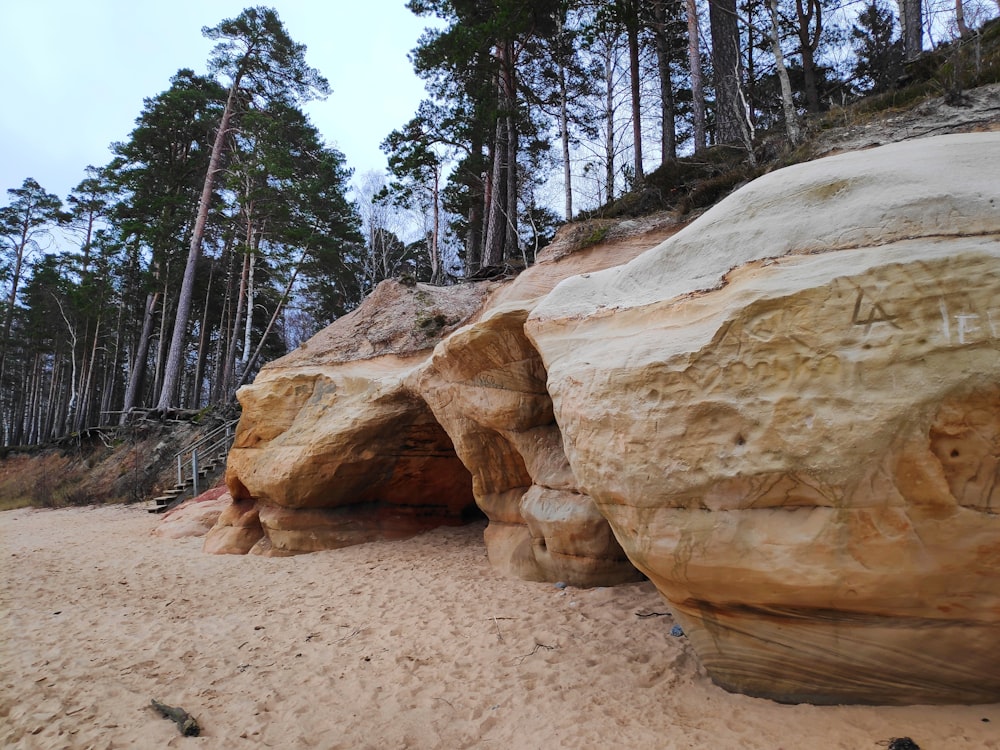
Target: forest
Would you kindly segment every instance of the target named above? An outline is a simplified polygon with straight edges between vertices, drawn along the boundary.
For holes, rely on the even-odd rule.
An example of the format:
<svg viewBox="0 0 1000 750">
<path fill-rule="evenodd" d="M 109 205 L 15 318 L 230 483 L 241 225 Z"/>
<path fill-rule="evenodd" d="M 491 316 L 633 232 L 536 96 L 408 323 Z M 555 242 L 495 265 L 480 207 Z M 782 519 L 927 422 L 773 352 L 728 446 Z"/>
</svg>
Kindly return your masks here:
<svg viewBox="0 0 1000 750">
<path fill-rule="evenodd" d="M 178 69 L 166 90 L 147 98 L 127 139 L 111 144 L 108 164 L 89 167 L 66 198 L 52 194 L 31 177 L 7 190 L 0 219 L 0 446 L 39 445 L 99 425 L 126 423 L 134 413 L 168 413 L 228 404 L 264 363 L 282 355 L 357 305 L 381 281 L 392 277 L 449 285 L 529 266 L 561 223 L 590 215 L 644 185 L 655 170 L 726 147 L 753 164 L 767 138 L 794 147 L 824 112 L 897 87 L 926 48 L 976 45 L 983 24 L 998 14 L 1000 0 L 900 0 L 898 6 L 875 0 L 645 0 L 408 0 L 409 12 L 434 20 L 409 56 L 428 93 L 411 119 L 385 135 L 386 173 L 352 175 L 343 153 L 327 145 L 302 108 L 329 93 L 329 85 L 271 8 L 254 7 L 201 31 L 214 45 L 204 75 Z"/>
</svg>

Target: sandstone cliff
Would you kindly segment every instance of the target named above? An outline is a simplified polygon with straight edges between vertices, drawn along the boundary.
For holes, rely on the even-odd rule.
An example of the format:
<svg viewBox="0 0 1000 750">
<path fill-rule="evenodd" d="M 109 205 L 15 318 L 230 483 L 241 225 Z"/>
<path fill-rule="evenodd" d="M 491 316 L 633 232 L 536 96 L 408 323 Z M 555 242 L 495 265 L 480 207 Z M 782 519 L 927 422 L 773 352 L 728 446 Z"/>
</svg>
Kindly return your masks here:
<svg viewBox="0 0 1000 750">
<path fill-rule="evenodd" d="M 238 393 L 244 410 L 226 472 L 233 502 L 206 538 L 206 552 L 287 555 L 409 535 L 437 525 L 460 523 L 481 512 L 489 519 L 485 542 L 493 564 L 514 575 L 533 580 L 560 580 L 579 585 L 608 585 L 640 577 L 590 498 L 578 490 L 563 452 L 540 359 L 524 335 L 523 324 L 531 310 L 561 279 L 628 261 L 678 229 L 669 215 L 616 230 L 620 236 L 599 247 L 577 250 L 581 228 L 571 228 L 528 270 L 507 282 L 479 282 L 444 288 L 385 282 L 355 312 L 334 323 L 298 350 L 267 365 L 253 383 Z"/>
<path fill-rule="evenodd" d="M 837 156 L 775 172 L 738 191 L 679 234 L 622 268 L 565 281 L 535 309 L 526 327 L 548 370 L 548 385 L 571 467 L 580 485 L 595 501 L 630 557 L 671 603 L 711 676 L 729 689 L 790 701 L 991 701 L 1000 693 L 1000 383 L 1000 133 L 947 136 Z"/>
<path fill-rule="evenodd" d="M 291 554 L 396 536 L 485 513 L 487 550 L 494 565 L 523 578 L 605 586 L 646 574 L 668 600 L 713 679 L 727 688 L 789 702 L 974 702 L 1000 699 L 1000 408 L 1000 133 L 937 137 L 833 157 L 771 173 L 740 190 L 682 230 L 669 221 L 607 246 L 569 252 L 560 244 L 515 280 L 437 288 L 384 283 L 365 304 L 292 354 L 269 365 L 239 395 L 244 411 L 226 477 L 233 500 L 205 541 L 209 552 Z"/>
<path fill-rule="evenodd" d="M 441 336 L 477 311 L 494 284 L 443 288 L 389 282 L 380 286 L 360 308 L 327 328 L 297 350 L 265 366 L 252 385 L 239 390 L 243 413 L 227 466 L 227 482 L 234 501 L 205 540 L 208 552 L 285 555 L 355 544 L 378 538 L 394 538 L 445 523 L 458 523 L 474 506 L 470 476 L 456 457 L 449 438 L 420 397 L 404 386 L 404 378 L 424 361 Z"/>
</svg>

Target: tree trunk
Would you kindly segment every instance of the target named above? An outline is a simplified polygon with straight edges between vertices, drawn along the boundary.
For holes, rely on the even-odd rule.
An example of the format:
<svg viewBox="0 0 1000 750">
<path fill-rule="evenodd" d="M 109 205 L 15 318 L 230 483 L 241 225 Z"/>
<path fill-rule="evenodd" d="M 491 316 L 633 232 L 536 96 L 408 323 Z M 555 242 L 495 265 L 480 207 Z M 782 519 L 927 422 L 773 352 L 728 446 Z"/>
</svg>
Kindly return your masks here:
<svg viewBox="0 0 1000 750">
<path fill-rule="evenodd" d="M 492 177 L 490 182 L 487 223 L 483 262 L 484 267 L 501 267 L 509 255 L 509 248 L 513 240 L 516 246 L 516 237 L 510 237 L 512 228 L 516 229 L 516 133 L 513 128 L 513 109 L 515 105 L 513 81 L 513 65 L 511 44 L 506 43 L 498 45 L 496 52 L 500 70 L 499 77 L 500 111 L 496 124 L 496 137 L 493 153 Z M 511 195 L 515 198 L 514 206 L 515 216 L 508 215 L 511 208 Z"/>
<path fill-rule="evenodd" d="M 236 278 L 236 254 L 233 250 L 231 239 L 227 238 L 222 257 L 227 267 L 226 272 L 225 291 L 218 328 L 220 332 L 215 341 L 215 355 L 213 365 L 213 374 L 209 391 L 209 398 L 211 403 L 225 403 L 225 371 L 231 349 L 231 332 L 236 324 L 233 320 L 233 298 L 238 294 Z M 240 274 L 242 274 L 242 263 Z"/>
<path fill-rule="evenodd" d="M 237 384 L 237 389 L 246 383 L 250 372 L 260 355 L 266 340 L 291 292 L 298 274 L 307 256 L 309 249 L 308 245 L 303 251 L 298 261 L 278 303 L 253 353 L 249 358 L 246 367 L 242 373 Z"/>
<path fill-rule="evenodd" d="M 71 370 L 69 381 L 70 392 L 65 414 L 63 419 L 57 423 L 61 425 L 61 434 L 68 434 L 72 429 L 72 424 L 78 400 L 78 384 L 77 377 L 78 373 L 76 353 L 78 341 L 78 334 L 67 317 L 61 303 L 58 298 L 54 298 L 67 329 L 70 345 L 69 359 Z"/>
<path fill-rule="evenodd" d="M 741 72 L 740 47 L 736 0 L 709 0 L 713 63 L 716 94 L 715 110 L 716 130 L 716 141 L 721 144 L 741 143 L 744 139 L 744 117 L 740 100 Z"/>
<path fill-rule="evenodd" d="M 255 273 L 256 269 L 256 259 L 259 246 L 259 235 L 249 259 L 249 269 L 246 290 L 246 309 L 245 313 L 243 343 L 240 356 L 240 369 L 244 368 L 249 357 L 252 344 L 253 318 L 256 301 Z"/>
<path fill-rule="evenodd" d="M 26 435 L 28 444 L 37 444 L 39 440 L 39 425 L 41 417 L 41 398 L 42 384 L 44 377 L 44 368 L 42 362 L 43 356 L 38 352 L 33 359 L 31 373 L 30 383 L 28 391 L 28 405 Z"/>
<path fill-rule="evenodd" d="M 644 178 L 642 143 L 642 133 L 640 87 L 639 53 L 638 34 L 639 28 L 638 9 L 635 0 L 626 3 L 626 30 L 630 69 L 630 87 L 632 118 L 632 127 L 634 147 L 633 176 L 633 186 L 641 184 Z"/>
<path fill-rule="evenodd" d="M 78 431 L 93 424 L 93 400 L 92 395 L 95 370 L 99 351 L 98 346 L 102 318 L 98 317 L 95 322 L 95 326 L 89 359 L 89 363 L 85 364 L 85 378 L 82 377 L 83 381 L 80 398 L 80 404 L 74 429 Z"/>
<path fill-rule="evenodd" d="M 26 444 L 27 410 L 27 400 L 24 393 L 19 391 L 12 406 L 12 416 L 11 421 L 12 429 L 12 444 Z M 22 368 L 22 375 L 27 373 L 24 373 Z"/>
<path fill-rule="evenodd" d="M 963 0 L 955 0 L 955 6 L 956 24 L 961 38 L 966 38 L 971 35 L 971 31 L 966 23 L 964 11 L 964 4 Z M 1000 2 L 998 2 L 998 6 L 1000 6 Z"/>
<path fill-rule="evenodd" d="M 820 109 L 814 58 L 814 53 L 819 43 L 822 29 L 822 7 L 819 0 L 796 0 L 797 34 L 799 39 L 802 58 L 804 85 L 808 110 L 812 113 L 818 113 Z"/>
<path fill-rule="evenodd" d="M 665 0 L 654 0 L 653 5 L 655 32 L 655 48 L 660 85 L 661 113 L 661 162 L 675 161 L 677 157 L 676 136 L 676 119 L 675 100 L 671 77 L 670 65 L 672 54 L 668 38 L 669 20 Z"/>
<path fill-rule="evenodd" d="M 209 310 L 212 292 L 212 281 L 214 277 L 215 264 L 213 263 L 210 270 L 206 291 L 202 317 L 200 325 L 197 361 L 194 378 L 192 403 L 195 408 L 200 408 L 202 400 L 205 363 L 209 345 L 208 324 Z"/>
<path fill-rule="evenodd" d="M 506 225 L 504 248 L 504 263 L 518 255 L 519 251 L 518 210 L 518 192 L 519 182 L 517 174 L 518 164 L 518 134 L 515 121 L 516 92 L 513 68 L 513 61 L 508 74 L 506 98 L 509 103 L 506 116 L 507 124 L 507 150 L 506 205 L 505 213 Z"/>
<path fill-rule="evenodd" d="M 771 15 L 771 42 L 781 89 L 783 108 L 785 120 L 786 132 L 792 144 L 798 144 L 800 138 L 796 114 L 792 97 L 792 91 L 780 44 L 779 33 L 779 20 L 777 6 L 777 0 L 769 0 Z"/>
<path fill-rule="evenodd" d="M 120 424 L 127 423 L 128 412 L 136 405 L 138 396 L 141 392 L 146 370 L 149 347 L 152 336 L 155 310 L 160 294 L 157 292 L 147 295 L 147 301 L 144 312 L 143 325 L 127 385 L 123 403 Z"/>
<path fill-rule="evenodd" d="M 100 413 L 105 416 L 104 423 L 111 423 L 110 415 L 119 391 L 118 373 L 122 350 L 122 342 L 124 338 L 124 323 L 126 306 L 124 303 L 119 305 L 114 337 L 114 345 L 113 352 L 110 358 L 110 363 L 106 360 L 101 398 Z"/>
<path fill-rule="evenodd" d="M 166 281 L 164 281 L 162 296 L 162 303 L 160 324 L 159 328 L 154 373 L 154 383 L 153 392 L 150 398 L 150 402 L 157 400 L 162 387 L 164 366 L 165 366 L 168 341 L 166 333 L 170 318 L 169 301 Z"/>
<path fill-rule="evenodd" d="M 25 248 L 27 244 L 30 225 L 27 220 L 23 223 L 21 237 L 15 248 L 15 256 L 14 265 L 11 277 L 11 288 L 8 297 L 4 325 L 2 342 L 0 342 L 0 382 L 3 382 L 3 378 L 6 368 L 6 360 L 16 303 L 16 297 L 22 269 Z"/>
<path fill-rule="evenodd" d="M 506 119 L 502 117 L 497 120 L 492 171 L 488 193 L 489 197 L 486 236 L 483 252 L 483 267 L 494 267 L 503 265 L 504 251 L 504 237 L 506 230 L 506 221 L 504 215 L 506 200 L 506 179 L 507 173 L 505 162 L 507 151 L 507 142 Z"/>
<path fill-rule="evenodd" d="M 615 117 L 614 94 L 614 53 L 612 47 L 608 45 L 604 62 L 605 84 L 605 107 L 606 129 L 605 148 L 606 152 L 605 173 L 605 180 L 606 190 L 605 203 L 614 200 L 615 176 Z"/>
<path fill-rule="evenodd" d="M 706 147 L 706 121 L 704 88 L 701 64 L 699 20 L 696 0 L 686 0 L 686 9 L 688 33 L 688 54 L 691 78 L 692 92 L 692 109 L 694 148 L 696 154 L 701 152 Z"/>
<path fill-rule="evenodd" d="M 483 202 L 474 198 L 469 210 L 469 223 L 466 236 L 466 274 L 470 275 L 479 271 L 482 266 L 483 238 Z"/>
<path fill-rule="evenodd" d="M 233 319 L 222 377 L 220 394 L 224 402 L 229 400 L 232 392 L 236 369 L 235 365 L 236 361 L 240 330 L 246 309 L 247 290 L 250 271 L 250 254 L 248 251 L 244 256 L 239 289 L 236 299 L 237 306 Z"/>
<path fill-rule="evenodd" d="M 922 0 L 898 0 L 900 15 L 899 19 L 902 32 L 904 59 L 908 61 L 917 57 L 922 51 L 922 39 L 923 35 L 922 26 Z"/>
<path fill-rule="evenodd" d="M 439 242 L 440 212 L 440 165 L 434 164 L 434 172 L 432 198 L 433 199 L 432 220 L 433 224 L 432 229 L 430 247 L 430 260 L 432 272 L 431 277 L 431 283 L 438 285 L 443 284 L 444 276 L 441 261 Z"/>
<path fill-rule="evenodd" d="M 476 273 L 482 267 L 484 232 L 484 208 L 489 204 L 486 197 L 488 179 L 485 174 L 472 175 L 468 181 L 470 186 L 470 202 L 466 240 L 466 254 L 465 263 L 467 276 Z M 469 160 L 471 165 L 479 165 L 482 156 L 483 146 L 482 138 L 477 127 L 472 136 Z"/>
<path fill-rule="evenodd" d="M 51 438 L 57 417 L 57 410 L 56 397 L 59 387 L 59 372 L 61 368 L 61 360 L 59 350 L 53 353 L 53 357 L 47 402 L 48 408 L 47 408 L 40 436 L 40 442 L 44 442 Z"/>
<path fill-rule="evenodd" d="M 559 96 L 560 100 L 559 123 L 562 152 L 564 187 L 564 208 L 565 220 L 568 222 L 572 221 L 573 213 L 573 203 L 572 180 L 570 156 L 570 141 L 568 125 L 568 87 L 565 66 L 559 65 Z"/>
<path fill-rule="evenodd" d="M 217 175 L 221 168 L 221 163 L 240 79 L 238 75 L 230 88 L 220 125 L 213 144 L 208 168 L 199 201 L 198 210 L 184 273 L 164 375 L 164 380 L 157 406 L 160 411 L 166 411 L 174 405 L 183 359 L 188 321 L 192 306 L 195 277 Z"/>
</svg>

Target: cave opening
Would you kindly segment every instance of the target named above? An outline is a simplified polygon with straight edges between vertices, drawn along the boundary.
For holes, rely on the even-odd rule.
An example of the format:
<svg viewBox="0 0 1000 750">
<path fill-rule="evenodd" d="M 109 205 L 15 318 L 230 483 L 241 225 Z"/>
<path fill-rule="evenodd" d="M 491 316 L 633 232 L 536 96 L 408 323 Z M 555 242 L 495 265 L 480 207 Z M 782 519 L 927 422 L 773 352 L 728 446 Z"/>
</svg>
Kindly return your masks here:
<svg viewBox="0 0 1000 750">
<path fill-rule="evenodd" d="M 396 425 L 393 435 L 390 462 L 380 461 L 383 467 L 372 472 L 376 481 L 360 499 L 378 505 L 383 513 L 410 518 L 417 530 L 446 526 L 466 525 L 486 519 L 485 515 L 475 501 L 472 475 L 458 456 L 451 438 L 435 417 L 425 402 L 419 400 L 413 407 L 406 424 Z"/>
</svg>

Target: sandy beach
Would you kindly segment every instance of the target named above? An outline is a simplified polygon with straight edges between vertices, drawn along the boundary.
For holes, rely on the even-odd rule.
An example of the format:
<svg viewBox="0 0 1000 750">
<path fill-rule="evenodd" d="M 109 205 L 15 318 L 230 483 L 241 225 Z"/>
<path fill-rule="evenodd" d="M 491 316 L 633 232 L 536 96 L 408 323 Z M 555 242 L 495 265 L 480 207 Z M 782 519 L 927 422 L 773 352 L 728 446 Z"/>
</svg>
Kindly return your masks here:
<svg viewBox="0 0 1000 750">
<path fill-rule="evenodd" d="M 910 737 L 924 750 L 1000 748 L 1000 706 L 824 707 L 783 705 L 724 692 L 705 677 L 684 637 L 672 637 L 669 609 L 649 583 L 584 590 L 501 578 L 488 566 L 480 525 L 437 530 L 406 541 L 382 542 L 284 559 L 202 555 L 200 538 L 166 539 L 151 535 L 159 519 L 133 505 L 63 510 L 17 510 L 0 513 L 0 557 L 3 561 L 0 600 L 0 745 L 6 748 L 274 747 L 279 748 L 567 748 L 878 749 L 895 737 Z M 203 727 L 200 737 L 181 737 L 177 726 L 149 708 L 151 698 L 188 710 Z"/>
</svg>

